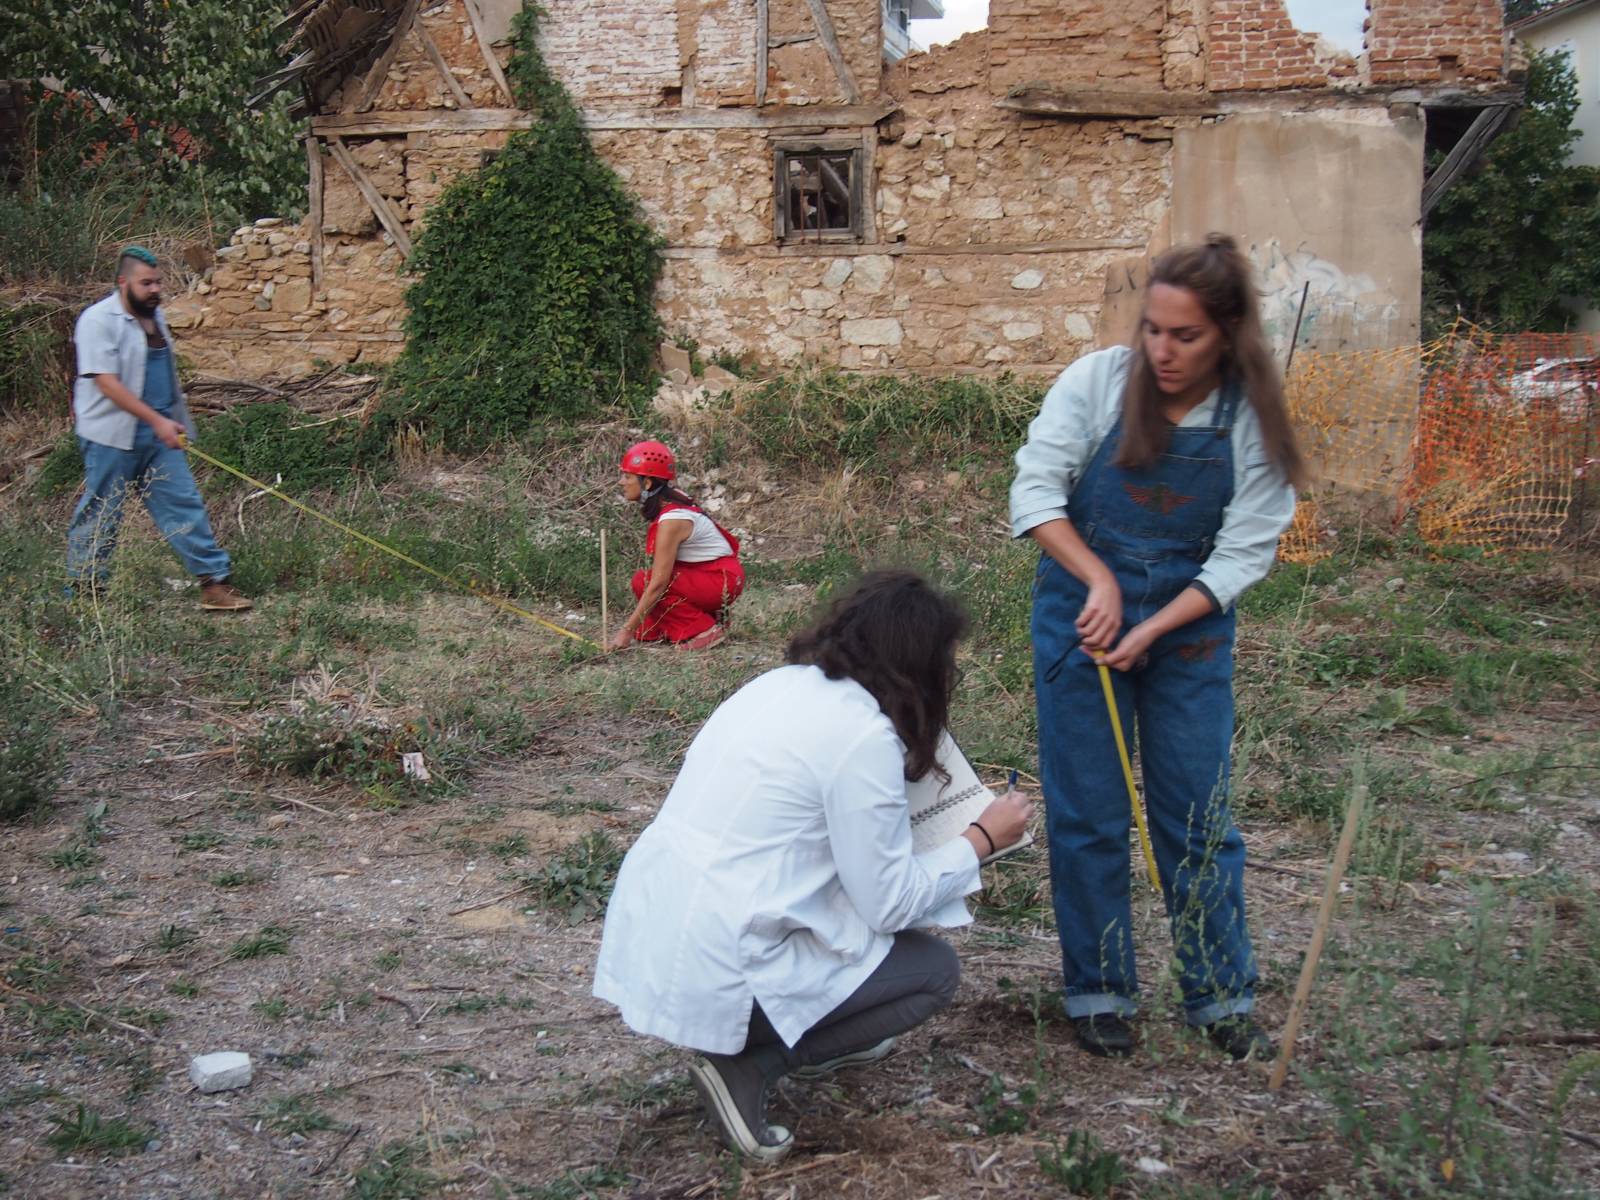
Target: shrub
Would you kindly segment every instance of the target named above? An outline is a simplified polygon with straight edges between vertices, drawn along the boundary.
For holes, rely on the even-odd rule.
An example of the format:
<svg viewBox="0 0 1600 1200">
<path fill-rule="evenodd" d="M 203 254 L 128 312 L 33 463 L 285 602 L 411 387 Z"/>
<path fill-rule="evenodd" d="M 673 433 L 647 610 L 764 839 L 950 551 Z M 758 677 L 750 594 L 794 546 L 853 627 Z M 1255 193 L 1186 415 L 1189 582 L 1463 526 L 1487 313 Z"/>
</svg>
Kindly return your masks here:
<svg viewBox="0 0 1600 1200">
<path fill-rule="evenodd" d="M 344 482 L 355 467 L 361 444 L 355 432 L 341 423 L 328 424 L 312 420 L 291 405 L 279 401 L 241 405 L 207 421 L 200 431 L 199 448 L 269 485 L 282 475 L 281 486 L 291 493 L 319 487 L 330 487 Z"/>
<path fill-rule="evenodd" d="M 406 348 L 395 368 L 382 418 L 368 433 L 384 438 L 397 426 L 410 426 L 451 449 L 470 449 L 548 418 L 576 416 L 651 381 L 650 354 L 660 334 L 652 297 L 661 266 L 660 240 L 646 225 L 618 177 L 595 153 L 578 113 L 545 67 L 536 44 L 536 12 L 527 9 L 516 18 L 517 55 L 512 68 L 520 103 L 541 115 L 535 128 L 514 133 L 501 153 L 481 170 L 458 178 L 431 209 L 410 266 L 417 278 L 407 291 Z"/>
</svg>

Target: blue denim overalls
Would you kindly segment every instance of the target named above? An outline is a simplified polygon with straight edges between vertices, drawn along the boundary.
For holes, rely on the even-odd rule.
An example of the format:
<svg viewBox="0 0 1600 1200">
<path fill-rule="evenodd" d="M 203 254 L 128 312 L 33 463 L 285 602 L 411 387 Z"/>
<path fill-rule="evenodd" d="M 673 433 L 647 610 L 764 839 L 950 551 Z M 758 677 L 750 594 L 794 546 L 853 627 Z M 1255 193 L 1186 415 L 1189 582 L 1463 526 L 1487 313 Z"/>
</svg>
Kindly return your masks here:
<svg viewBox="0 0 1600 1200">
<path fill-rule="evenodd" d="M 1111 671 L 1121 721 L 1131 744 L 1136 736 L 1152 841 L 1171 925 L 1187 1020 L 1199 1026 L 1251 1009 L 1256 970 L 1245 922 L 1242 882 L 1245 848 L 1228 812 L 1227 787 L 1233 716 L 1232 676 L 1235 617 L 1230 607 L 1172 631 L 1152 643 L 1146 664 L 1127 672 Z M 1130 853 L 1131 811 L 1096 664 L 1080 647 L 1074 623 L 1087 597 L 1087 587 L 1046 554 L 1037 569 L 1032 621 L 1041 764 L 1055 913 L 1062 950 L 1066 1011 L 1070 1017 L 1133 1012 L 1137 983 L 1131 934 Z M 1122 430 L 1120 416 L 1070 494 L 1068 512 L 1077 531 L 1114 574 L 1122 593 L 1125 631 L 1168 604 L 1198 576 L 1233 492 L 1232 427 L 1241 392 L 1231 381 L 1222 391 L 1213 424 L 1173 427 L 1167 450 L 1150 469 L 1136 470 L 1113 465 Z"/>
<path fill-rule="evenodd" d="M 218 546 L 184 451 L 163 446 L 148 423 L 139 421 L 131 450 L 78 439 L 85 466 L 85 490 L 69 526 L 67 563 L 69 576 L 75 580 L 105 582 L 129 491 L 143 487 L 144 502 L 158 528 L 190 572 L 200 578 L 227 578 L 231 566 L 228 554 Z M 173 352 L 171 345 L 149 349 L 141 399 L 160 415 L 168 415 L 177 398 Z"/>
</svg>

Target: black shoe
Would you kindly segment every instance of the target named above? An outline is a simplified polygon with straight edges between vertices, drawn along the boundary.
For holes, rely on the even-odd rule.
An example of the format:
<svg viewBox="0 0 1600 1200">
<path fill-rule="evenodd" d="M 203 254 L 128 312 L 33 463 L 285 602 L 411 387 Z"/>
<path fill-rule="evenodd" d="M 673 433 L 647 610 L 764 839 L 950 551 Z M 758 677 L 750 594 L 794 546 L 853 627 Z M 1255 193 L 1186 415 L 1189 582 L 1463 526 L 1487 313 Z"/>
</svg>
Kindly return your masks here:
<svg viewBox="0 0 1600 1200">
<path fill-rule="evenodd" d="M 768 1165 L 780 1161 L 793 1148 L 794 1138 L 785 1127 L 766 1124 L 765 1116 L 767 1081 L 759 1066 L 747 1055 L 729 1056 L 706 1054 L 697 1058 L 690 1066 L 691 1078 L 709 1114 L 727 1146 L 758 1164 Z"/>
<path fill-rule="evenodd" d="M 1104 1057 L 1123 1057 L 1131 1054 L 1134 1045 L 1132 1028 L 1124 1017 L 1115 1013 L 1102 1013 L 1072 1019 L 1080 1046 L 1092 1054 Z"/>
<path fill-rule="evenodd" d="M 1246 1013 L 1221 1019 L 1204 1027 L 1206 1034 L 1213 1044 L 1226 1053 L 1236 1062 L 1254 1056 L 1258 1061 L 1270 1058 L 1274 1052 L 1273 1043 L 1255 1021 Z"/>
</svg>

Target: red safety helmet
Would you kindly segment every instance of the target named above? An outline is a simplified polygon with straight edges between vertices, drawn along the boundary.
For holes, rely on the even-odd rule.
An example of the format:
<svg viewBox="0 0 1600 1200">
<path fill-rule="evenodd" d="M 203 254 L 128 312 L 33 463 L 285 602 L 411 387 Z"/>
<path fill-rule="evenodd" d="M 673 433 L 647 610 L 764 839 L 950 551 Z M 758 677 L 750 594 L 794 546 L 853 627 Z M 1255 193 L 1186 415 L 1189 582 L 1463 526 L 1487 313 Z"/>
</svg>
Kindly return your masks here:
<svg viewBox="0 0 1600 1200">
<path fill-rule="evenodd" d="M 658 441 L 641 441 L 628 448 L 623 454 L 620 465 L 621 470 L 632 474 L 671 481 L 675 476 L 675 458 L 670 448 Z"/>
</svg>

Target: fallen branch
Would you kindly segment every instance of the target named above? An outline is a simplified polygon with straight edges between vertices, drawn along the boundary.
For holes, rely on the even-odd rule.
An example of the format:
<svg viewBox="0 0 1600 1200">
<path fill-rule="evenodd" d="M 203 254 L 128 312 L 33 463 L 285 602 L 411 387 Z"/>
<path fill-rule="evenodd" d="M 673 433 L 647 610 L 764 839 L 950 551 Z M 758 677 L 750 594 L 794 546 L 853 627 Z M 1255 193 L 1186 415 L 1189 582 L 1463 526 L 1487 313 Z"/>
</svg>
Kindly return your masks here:
<svg viewBox="0 0 1600 1200">
<path fill-rule="evenodd" d="M 320 1175 L 334 1165 L 355 1138 L 361 1131 L 361 1125 L 352 1126 L 351 1131 L 333 1154 L 313 1168 L 309 1175 L 314 1177 Z"/>
<path fill-rule="evenodd" d="M 1426 1037 L 1396 1049 L 1390 1053 L 1396 1056 L 1419 1052 L 1439 1052 L 1463 1049 L 1469 1046 L 1495 1047 L 1516 1046 L 1533 1046 L 1600 1045 L 1600 1032 L 1528 1032 L 1503 1034 L 1484 1039 L 1462 1037 L 1450 1038 Z"/>
<path fill-rule="evenodd" d="M 1485 1093 L 1485 1097 L 1491 1104 L 1525 1120 L 1530 1124 L 1536 1126 L 1542 1123 L 1539 1119 L 1511 1101 L 1491 1090 Z M 1595 1148 L 1600 1148 L 1600 1138 L 1574 1129 L 1557 1126 L 1558 1131 L 1563 1135 L 1582 1144 Z"/>
<path fill-rule="evenodd" d="M 511 897 L 528 891 L 534 888 L 536 884 L 530 883 L 492 897 L 450 911 L 447 915 L 455 916 L 489 906 Z"/>
<path fill-rule="evenodd" d="M 326 816 L 337 818 L 337 814 L 331 811 L 306 801 L 291 796 L 274 793 L 268 793 L 272 798 L 314 811 Z"/>
</svg>

